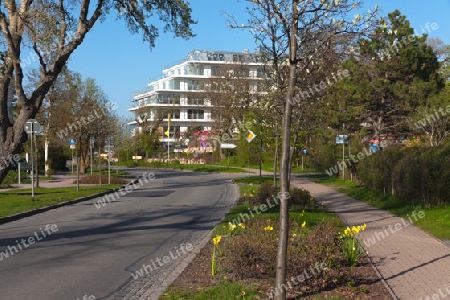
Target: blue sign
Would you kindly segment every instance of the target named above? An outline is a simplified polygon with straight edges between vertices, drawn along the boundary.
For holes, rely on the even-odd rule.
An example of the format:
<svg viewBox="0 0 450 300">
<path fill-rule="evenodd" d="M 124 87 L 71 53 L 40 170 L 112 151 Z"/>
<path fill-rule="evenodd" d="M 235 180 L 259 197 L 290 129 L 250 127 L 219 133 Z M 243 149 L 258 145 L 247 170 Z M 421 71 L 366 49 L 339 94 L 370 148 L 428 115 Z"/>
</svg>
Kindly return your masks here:
<svg viewBox="0 0 450 300">
<path fill-rule="evenodd" d="M 207 143 L 203 141 L 202 143 L 201 141 L 201 146 L 204 147 L 206 147 Z"/>
<path fill-rule="evenodd" d="M 310 151 L 306 149 L 303 149 L 302 152 L 302 154 L 310 155 Z"/>
<path fill-rule="evenodd" d="M 70 146 L 71 145 L 75 145 L 77 142 L 76 138 L 70 138 L 69 141 Z"/>
<path fill-rule="evenodd" d="M 375 143 L 369 143 L 369 147 L 370 153 L 376 153 L 378 150 L 378 145 Z"/>
</svg>

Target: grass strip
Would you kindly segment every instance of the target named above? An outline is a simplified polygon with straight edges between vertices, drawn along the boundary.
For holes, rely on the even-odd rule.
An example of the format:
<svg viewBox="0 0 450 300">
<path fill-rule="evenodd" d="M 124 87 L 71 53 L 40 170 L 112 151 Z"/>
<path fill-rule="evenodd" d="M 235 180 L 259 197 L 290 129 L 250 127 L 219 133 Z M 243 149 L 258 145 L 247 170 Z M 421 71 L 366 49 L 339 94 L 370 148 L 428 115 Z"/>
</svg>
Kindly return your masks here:
<svg viewBox="0 0 450 300">
<path fill-rule="evenodd" d="M 3 217 L 47 206 L 58 203 L 92 195 L 111 190 L 120 186 L 119 184 L 112 184 L 110 185 L 80 186 L 80 191 L 76 190 L 76 186 L 72 187 L 52 188 L 47 188 L 41 187 L 35 188 L 35 198 L 32 202 L 31 194 L 32 194 L 31 188 L 27 189 L 11 190 L 3 192 L 0 192 L 0 217 Z"/>
<path fill-rule="evenodd" d="M 364 202 L 375 207 L 388 211 L 396 215 L 407 219 L 415 211 L 422 211 L 425 213 L 425 217 L 416 219 L 412 219 L 415 225 L 428 232 L 439 239 L 446 240 L 450 240 L 450 205 L 431 208 L 424 207 L 419 204 L 408 201 L 400 201 L 393 198 L 388 192 L 384 193 L 383 191 L 373 190 L 352 181 L 339 179 L 334 177 L 331 177 L 326 179 L 315 180 L 316 183 L 335 186 L 339 192 L 343 193 L 353 198 Z"/>
</svg>

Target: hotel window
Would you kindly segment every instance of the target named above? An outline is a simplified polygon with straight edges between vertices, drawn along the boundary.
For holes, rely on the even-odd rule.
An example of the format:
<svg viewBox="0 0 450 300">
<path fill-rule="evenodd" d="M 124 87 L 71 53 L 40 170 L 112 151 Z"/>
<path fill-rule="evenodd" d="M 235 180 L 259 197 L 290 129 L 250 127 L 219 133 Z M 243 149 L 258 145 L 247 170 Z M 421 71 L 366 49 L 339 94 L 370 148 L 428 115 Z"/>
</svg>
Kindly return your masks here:
<svg viewBox="0 0 450 300">
<path fill-rule="evenodd" d="M 202 90 L 203 87 L 202 86 L 201 82 L 197 80 L 193 80 L 189 82 L 188 83 L 188 90 Z"/>
<path fill-rule="evenodd" d="M 219 67 L 217 66 L 211 66 L 211 76 L 218 76 L 219 74 Z"/>
<path fill-rule="evenodd" d="M 178 119 L 180 119 L 180 111 L 172 111 L 171 113 L 170 111 L 171 120 Z M 167 121 L 168 117 L 167 116 L 163 119 Z"/>
<path fill-rule="evenodd" d="M 204 110 L 193 110 L 189 109 L 188 112 L 188 119 L 204 119 Z"/>
<path fill-rule="evenodd" d="M 190 96 L 188 98 L 188 105 L 204 105 L 204 98 L 200 97 L 196 97 Z"/>
<path fill-rule="evenodd" d="M 158 94 L 156 103 L 161 104 L 180 104 L 180 95 L 178 94 Z"/>
</svg>

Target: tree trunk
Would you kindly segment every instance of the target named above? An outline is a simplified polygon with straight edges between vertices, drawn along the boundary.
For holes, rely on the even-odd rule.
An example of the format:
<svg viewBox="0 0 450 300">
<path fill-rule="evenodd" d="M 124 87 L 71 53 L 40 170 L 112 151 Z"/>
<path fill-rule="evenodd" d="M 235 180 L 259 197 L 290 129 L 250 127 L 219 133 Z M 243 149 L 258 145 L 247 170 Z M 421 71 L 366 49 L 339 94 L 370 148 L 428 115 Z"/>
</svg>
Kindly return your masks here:
<svg viewBox="0 0 450 300">
<path fill-rule="evenodd" d="M 46 133 L 44 144 L 44 152 L 45 168 L 45 172 L 46 176 L 50 176 L 50 163 L 48 159 L 49 151 L 49 141 L 48 136 Z"/>
<path fill-rule="evenodd" d="M 275 146 L 274 163 L 274 172 L 273 174 L 274 186 L 275 191 L 277 187 L 276 175 L 277 175 L 278 156 L 278 129 L 276 126 L 275 131 Z"/>
<path fill-rule="evenodd" d="M 275 288 L 281 291 L 275 295 L 275 300 L 282 300 L 286 299 L 286 263 L 289 227 L 288 197 L 289 193 L 290 155 L 290 141 L 291 133 L 290 129 L 292 116 L 292 105 L 290 100 L 294 98 L 295 86 L 296 81 L 297 49 L 298 17 L 298 8 L 299 0 L 292 0 L 292 18 L 291 33 L 289 39 L 289 79 L 288 88 L 285 101 L 284 115 L 282 121 L 282 142 L 281 175 L 280 219 L 279 238 L 277 255 L 276 278 Z"/>
</svg>

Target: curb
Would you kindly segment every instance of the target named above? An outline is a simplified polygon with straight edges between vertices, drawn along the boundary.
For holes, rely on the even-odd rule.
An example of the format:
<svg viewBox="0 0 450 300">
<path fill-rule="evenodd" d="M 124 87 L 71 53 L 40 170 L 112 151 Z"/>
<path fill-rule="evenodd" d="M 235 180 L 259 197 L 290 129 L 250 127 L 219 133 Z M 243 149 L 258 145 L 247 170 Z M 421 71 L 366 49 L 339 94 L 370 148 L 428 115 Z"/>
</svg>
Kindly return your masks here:
<svg viewBox="0 0 450 300">
<path fill-rule="evenodd" d="M 0 218 L 0 225 L 35 215 L 65 206 L 70 205 L 77 204 L 77 203 L 89 200 L 109 194 L 114 192 L 116 189 L 112 189 L 107 191 L 71 200 L 66 201 L 35 209 L 3 217 Z M 132 184 L 136 184 L 142 176 L 138 176 L 137 178 L 130 182 L 117 188 L 118 189 L 124 188 L 128 185 Z"/>
<path fill-rule="evenodd" d="M 222 217 L 214 228 L 208 232 L 195 249 L 186 256 L 181 263 L 179 263 L 171 273 L 165 278 L 164 283 L 151 294 L 147 299 L 152 300 L 158 300 L 160 296 L 164 294 L 172 283 L 182 274 L 184 270 L 188 267 L 210 240 L 213 232 L 220 223 L 225 219 L 226 215 Z M 231 208 L 236 205 L 239 199 L 239 195 L 238 198 L 231 203 Z M 232 181 L 235 190 L 239 194 L 238 186 Z"/>
</svg>

